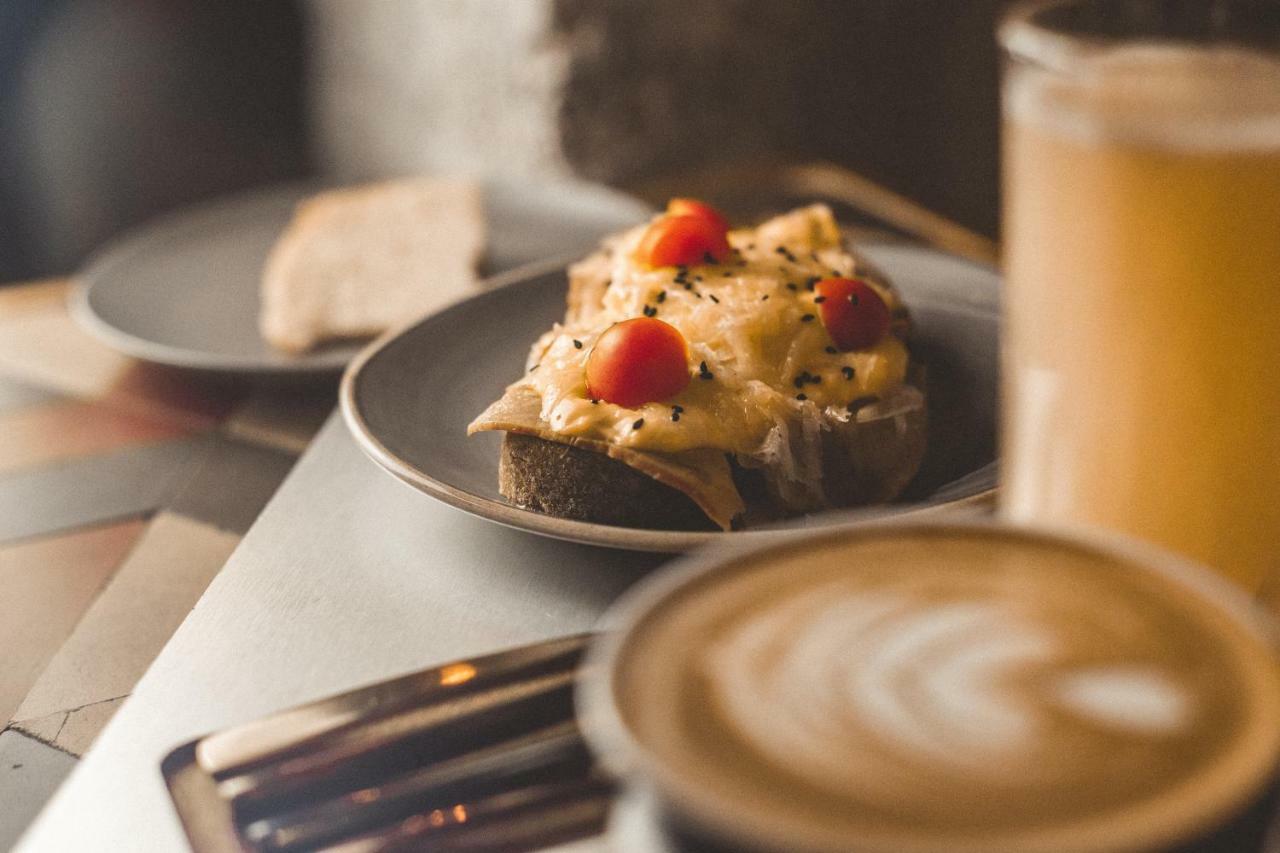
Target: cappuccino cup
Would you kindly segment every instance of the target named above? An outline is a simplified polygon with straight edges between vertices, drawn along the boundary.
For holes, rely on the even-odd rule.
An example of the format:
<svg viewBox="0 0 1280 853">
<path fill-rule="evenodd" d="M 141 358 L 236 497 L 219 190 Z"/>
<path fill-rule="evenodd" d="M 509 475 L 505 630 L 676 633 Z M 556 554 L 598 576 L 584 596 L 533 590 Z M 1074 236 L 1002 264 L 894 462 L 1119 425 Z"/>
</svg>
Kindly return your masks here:
<svg viewBox="0 0 1280 853">
<path fill-rule="evenodd" d="M 1280 665 L 1274 624 L 1249 599 L 1212 573 L 1173 555 L 1124 539 L 981 523 L 885 524 L 782 538 L 755 549 L 707 553 L 650 578 L 628 593 L 609 613 L 578 688 L 580 715 L 589 744 L 628 790 L 613 822 L 611 841 L 622 850 L 859 851 L 863 853 L 1099 853 L 1261 849 L 1280 757 Z"/>
</svg>

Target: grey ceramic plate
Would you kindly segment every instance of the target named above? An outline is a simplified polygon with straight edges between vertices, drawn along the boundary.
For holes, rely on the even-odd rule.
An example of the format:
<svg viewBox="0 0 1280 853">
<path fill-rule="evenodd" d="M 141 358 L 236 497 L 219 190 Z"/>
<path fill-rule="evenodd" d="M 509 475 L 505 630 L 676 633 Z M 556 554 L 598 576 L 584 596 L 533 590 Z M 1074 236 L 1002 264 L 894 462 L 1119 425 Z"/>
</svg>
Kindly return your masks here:
<svg viewBox="0 0 1280 853">
<path fill-rule="evenodd" d="M 341 410 L 356 440 L 373 459 L 404 482 L 443 501 L 493 521 L 555 538 L 619 548 L 675 553 L 729 537 L 738 540 L 769 533 L 761 530 L 725 533 L 633 529 L 561 519 L 508 504 L 497 492 L 498 432 L 466 437 L 466 425 L 521 374 L 527 350 L 534 340 L 563 315 L 566 280 L 561 261 L 513 272 L 495 282 L 492 290 L 443 311 L 373 344 L 348 367 L 340 394 Z M 992 271 L 928 250 L 898 246 L 866 246 L 866 253 L 899 285 L 916 321 L 915 348 L 929 366 L 930 444 L 923 468 L 900 502 L 871 511 L 824 514 L 794 522 L 788 527 L 854 523 L 872 518 L 990 502 L 995 486 L 995 440 L 998 336 L 998 278 Z"/>
<path fill-rule="evenodd" d="M 141 359 L 183 368 L 254 374 L 306 374 L 338 372 L 359 350 L 362 344 L 350 342 L 326 347 L 296 358 L 276 352 L 259 336 L 257 323 L 259 273 L 273 243 L 287 223 L 297 202 L 317 187 L 296 185 L 225 200 L 170 216 L 114 243 L 87 265 L 72 303 L 74 316 L 93 334 L 114 348 Z M 633 224 L 648 215 L 647 207 L 629 197 L 591 184 L 536 185 L 491 183 L 484 187 L 490 238 L 486 267 L 492 274 L 554 255 L 586 249 L 604 234 Z"/>
</svg>

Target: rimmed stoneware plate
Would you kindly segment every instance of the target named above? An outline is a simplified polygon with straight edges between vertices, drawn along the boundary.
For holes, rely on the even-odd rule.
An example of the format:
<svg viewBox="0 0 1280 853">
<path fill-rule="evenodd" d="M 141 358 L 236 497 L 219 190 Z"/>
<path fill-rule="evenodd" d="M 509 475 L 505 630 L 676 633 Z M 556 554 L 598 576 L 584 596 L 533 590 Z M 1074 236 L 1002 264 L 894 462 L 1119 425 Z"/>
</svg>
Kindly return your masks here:
<svg viewBox="0 0 1280 853">
<path fill-rule="evenodd" d="M 218 372 L 263 375 L 331 374 L 340 371 L 363 346 L 363 342 L 344 342 L 295 357 L 274 351 L 258 334 L 259 275 L 268 253 L 301 199 L 321 188 L 317 185 L 291 185 L 231 198 L 171 215 L 113 243 L 87 265 L 72 298 L 72 314 L 91 333 L 110 346 L 136 358 L 176 367 Z M 599 186 L 574 183 L 538 185 L 489 182 L 484 187 L 489 239 L 485 273 L 497 273 L 547 257 L 549 253 L 578 251 L 590 247 L 601 235 L 633 224 L 648 215 L 648 209 L 635 199 Z"/>
<path fill-rule="evenodd" d="M 606 547 L 663 552 L 680 552 L 717 541 L 737 541 L 770 534 L 768 529 L 725 533 L 635 529 L 562 519 L 517 507 L 500 496 L 496 487 L 500 433 L 466 436 L 466 425 L 522 373 L 528 347 L 564 313 L 566 279 L 562 260 L 516 271 L 492 282 L 493 288 L 371 345 L 347 368 L 339 398 L 345 421 L 363 450 L 393 475 L 429 495 L 484 518 L 541 535 Z M 923 468 L 900 502 L 867 511 L 825 514 L 791 522 L 787 527 L 856 523 L 870 519 L 990 503 L 996 486 L 995 445 L 998 334 L 998 278 L 992 270 L 928 250 L 902 246 L 876 245 L 861 247 L 899 286 L 917 324 L 913 346 L 928 366 L 931 437 Z"/>
</svg>

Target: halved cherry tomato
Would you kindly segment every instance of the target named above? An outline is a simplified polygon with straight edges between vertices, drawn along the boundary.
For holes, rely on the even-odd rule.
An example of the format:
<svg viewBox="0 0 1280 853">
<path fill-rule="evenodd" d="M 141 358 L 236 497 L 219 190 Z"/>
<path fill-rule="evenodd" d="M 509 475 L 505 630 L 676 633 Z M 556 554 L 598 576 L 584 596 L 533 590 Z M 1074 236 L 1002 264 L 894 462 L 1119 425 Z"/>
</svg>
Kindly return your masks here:
<svg viewBox="0 0 1280 853">
<path fill-rule="evenodd" d="M 672 216 L 667 215 L 660 218 L 652 224 L 642 238 L 637 251 L 637 260 L 652 267 L 677 266 L 689 266 L 706 263 L 710 261 L 718 263 L 727 259 L 730 253 L 725 229 L 703 217 L 686 215 Z"/>
<path fill-rule="evenodd" d="M 641 317 L 614 324 L 600 336 L 587 360 L 586 369 L 587 388 L 591 397 L 630 408 L 672 397 L 681 392 L 690 381 L 687 344 L 682 334 L 672 326 L 655 318 Z"/>
<path fill-rule="evenodd" d="M 666 212 L 670 216 L 697 216 L 707 220 L 722 230 L 727 231 L 729 226 L 727 219 L 719 210 L 704 202 L 690 198 L 674 198 L 669 201 Z"/>
<path fill-rule="evenodd" d="M 889 309 L 874 288 L 861 279 L 839 278 L 827 278 L 816 283 L 815 294 L 822 299 L 817 307 L 823 324 L 838 349 L 846 351 L 868 348 L 878 342 L 889 330 L 891 317 Z"/>
</svg>

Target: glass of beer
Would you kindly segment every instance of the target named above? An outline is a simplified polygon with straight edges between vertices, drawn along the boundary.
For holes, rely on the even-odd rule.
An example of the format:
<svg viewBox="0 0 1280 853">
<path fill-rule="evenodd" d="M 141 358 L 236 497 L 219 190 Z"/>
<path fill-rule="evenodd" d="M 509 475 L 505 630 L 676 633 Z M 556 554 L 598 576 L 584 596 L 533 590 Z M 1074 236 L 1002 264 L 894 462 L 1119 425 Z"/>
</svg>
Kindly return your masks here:
<svg viewBox="0 0 1280 853">
<path fill-rule="evenodd" d="M 1009 519 L 1111 527 L 1192 556 L 1255 593 L 1280 565 L 1280 246 L 1280 4 L 1250 0 L 1066 0 L 1018 7 L 999 30 L 1007 60 L 1004 90 L 1005 349 L 1003 366 L 1002 511 Z"/>
</svg>

